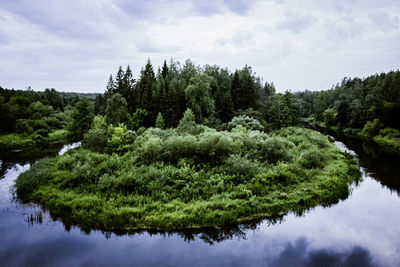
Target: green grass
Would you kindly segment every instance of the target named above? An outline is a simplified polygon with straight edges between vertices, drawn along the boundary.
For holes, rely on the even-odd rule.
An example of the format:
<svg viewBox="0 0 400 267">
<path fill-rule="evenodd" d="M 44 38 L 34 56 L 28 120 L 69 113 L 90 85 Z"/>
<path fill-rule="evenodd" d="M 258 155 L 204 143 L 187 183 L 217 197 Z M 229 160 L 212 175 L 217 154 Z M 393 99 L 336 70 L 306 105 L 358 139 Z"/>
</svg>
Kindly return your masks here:
<svg viewBox="0 0 400 267">
<path fill-rule="evenodd" d="M 42 160 L 32 166 L 30 170 L 20 175 L 16 183 L 17 196 L 24 201 L 34 201 L 49 209 L 53 217 L 89 229 L 115 230 L 152 229 L 166 230 L 205 226 L 222 226 L 256 218 L 260 218 L 283 214 L 290 211 L 300 212 L 317 205 L 329 205 L 347 197 L 349 193 L 349 185 L 360 176 L 359 170 L 351 156 L 343 154 L 324 136 L 312 130 L 296 128 L 287 128 L 268 135 L 257 131 L 247 132 L 218 132 L 205 128 L 202 133 L 193 135 L 172 130 L 149 129 L 136 139 L 131 150 L 123 155 L 101 154 L 82 149 L 74 150 L 52 159 Z"/>
</svg>

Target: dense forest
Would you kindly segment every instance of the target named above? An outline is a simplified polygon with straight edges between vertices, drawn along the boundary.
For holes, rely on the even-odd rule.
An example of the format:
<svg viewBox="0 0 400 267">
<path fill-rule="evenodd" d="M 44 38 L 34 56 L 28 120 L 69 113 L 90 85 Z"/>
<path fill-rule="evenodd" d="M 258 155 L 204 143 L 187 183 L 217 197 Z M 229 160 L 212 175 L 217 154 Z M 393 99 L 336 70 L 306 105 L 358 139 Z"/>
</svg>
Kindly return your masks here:
<svg viewBox="0 0 400 267">
<path fill-rule="evenodd" d="M 47 89 L 43 92 L 37 92 L 30 89 L 26 90 L 10 90 L 0 87 L 0 118 L 1 122 L 0 129 L 0 149 L 20 149 L 40 145 L 46 145 L 58 143 L 64 143 L 68 141 L 70 127 L 73 107 L 82 97 L 86 97 L 94 102 L 97 94 L 87 94 L 58 92 L 54 89 Z"/>
<path fill-rule="evenodd" d="M 260 78 L 253 73 L 251 67 L 247 66 L 232 73 L 228 70 L 215 65 L 213 66 L 207 65 L 203 67 L 195 66 L 189 59 L 182 65 L 178 62 L 171 60 L 168 65 L 166 61 L 156 74 L 149 60 L 141 72 L 138 81 L 132 78 L 132 71 L 129 66 L 124 70 L 120 67 L 115 77 L 110 76 L 103 99 L 100 98 L 96 100 L 95 108 L 113 124 L 124 122 L 130 128 L 134 130 L 139 126 L 154 126 L 158 116 L 162 116 L 166 128 L 177 126 L 185 110 L 189 107 L 195 115 L 196 122 L 216 128 L 223 128 L 235 116 L 245 116 L 257 119 L 265 126 L 269 123 L 272 127 L 294 125 L 298 119 L 298 115 L 296 111 L 294 96 L 289 92 L 282 94 L 276 94 L 273 83 L 261 84 Z M 112 118 L 110 113 L 113 107 L 124 109 L 120 114 L 129 114 L 129 116 L 123 116 Z"/>
<path fill-rule="evenodd" d="M 314 92 L 307 91 L 294 94 L 298 100 L 300 116 L 305 117 L 311 117 L 317 122 L 335 131 L 344 132 L 345 134 L 366 139 L 371 139 L 383 147 L 399 154 L 400 150 L 400 71 L 392 71 L 392 72 L 373 75 L 363 79 L 357 78 L 352 79 L 348 78 L 344 78 L 342 82 L 330 90 Z"/>
</svg>

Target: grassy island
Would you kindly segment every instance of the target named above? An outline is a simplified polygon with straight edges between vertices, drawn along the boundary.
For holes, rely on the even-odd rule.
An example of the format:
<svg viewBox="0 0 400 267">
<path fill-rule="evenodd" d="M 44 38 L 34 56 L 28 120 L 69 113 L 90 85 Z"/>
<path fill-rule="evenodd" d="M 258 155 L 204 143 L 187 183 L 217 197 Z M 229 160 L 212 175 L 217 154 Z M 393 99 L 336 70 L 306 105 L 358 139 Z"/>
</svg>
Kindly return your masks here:
<svg viewBox="0 0 400 267">
<path fill-rule="evenodd" d="M 299 212 L 317 205 L 330 205 L 348 196 L 350 184 L 361 176 L 353 158 L 342 153 L 323 135 L 308 129 L 289 127 L 267 133 L 256 130 L 251 130 L 239 125 L 230 130 L 220 131 L 194 123 L 188 110 L 176 129 L 150 128 L 136 132 L 124 130 L 122 125 L 113 129 L 114 135 L 108 137 L 108 150 L 95 152 L 86 134 L 83 147 L 54 158 L 40 160 L 18 178 L 16 188 L 17 196 L 25 201 L 37 202 L 50 211 L 53 217 L 90 229 L 116 230 L 153 229 L 179 229 L 195 227 L 223 226 L 251 219 L 284 214 L 290 211 Z M 119 139 L 119 146 L 115 147 L 115 139 Z"/>
</svg>

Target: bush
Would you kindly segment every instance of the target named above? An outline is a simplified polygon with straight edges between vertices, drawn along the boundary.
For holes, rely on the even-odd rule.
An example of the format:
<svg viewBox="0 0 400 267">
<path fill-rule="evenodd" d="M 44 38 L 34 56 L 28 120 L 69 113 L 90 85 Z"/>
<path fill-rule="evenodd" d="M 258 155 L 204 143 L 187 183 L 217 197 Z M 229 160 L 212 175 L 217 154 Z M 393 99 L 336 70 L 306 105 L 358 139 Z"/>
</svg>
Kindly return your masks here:
<svg viewBox="0 0 400 267">
<path fill-rule="evenodd" d="M 33 133 L 34 129 L 33 131 L 32 121 L 27 119 L 18 119 L 16 122 L 15 131 L 18 133 L 25 133 L 29 135 Z"/>
<path fill-rule="evenodd" d="M 84 148 L 88 149 L 94 152 L 103 153 L 105 150 L 106 145 L 107 147 L 108 135 L 107 130 L 102 129 L 98 128 L 94 128 L 85 133 L 82 142 L 83 149 Z"/>
<path fill-rule="evenodd" d="M 244 115 L 239 115 L 241 116 L 236 116 L 232 118 L 232 119 L 228 124 L 227 126 L 229 130 L 230 130 L 240 125 L 244 127 L 249 130 L 255 130 L 262 131 L 265 129 L 264 128 L 258 120 L 254 118 Z"/>
<path fill-rule="evenodd" d="M 263 143 L 262 144 L 261 151 L 261 155 L 270 163 L 275 164 L 279 161 L 289 161 L 292 157 L 291 153 L 291 149 L 295 147 L 295 145 L 291 142 L 284 138 L 278 136 L 274 136 L 269 138 Z"/>
<path fill-rule="evenodd" d="M 229 174 L 233 174 L 233 175 L 237 174 L 249 177 L 253 177 L 259 172 L 261 168 L 260 169 L 259 163 L 252 161 L 246 158 L 239 155 L 231 155 L 223 161 L 221 166 L 221 170 Z"/>
<path fill-rule="evenodd" d="M 24 201 L 28 200 L 29 195 L 36 191 L 40 186 L 45 184 L 49 180 L 53 177 L 51 172 L 52 168 L 52 160 L 46 158 L 38 161 L 34 164 L 30 168 L 29 172 L 25 172 L 20 175 L 17 180 L 15 186 L 17 195 Z"/>
<path fill-rule="evenodd" d="M 197 143 L 197 139 L 195 136 L 191 135 L 187 135 L 181 136 L 174 135 L 169 137 L 168 137 L 164 143 L 164 148 L 167 155 L 167 159 L 172 162 L 176 162 L 178 159 L 183 158 L 191 158 L 195 156 L 196 152 Z"/>
<path fill-rule="evenodd" d="M 43 137 L 48 137 L 49 135 L 49 131 L 50 130 L 46 129 L 42 128 L 44 129 L 40 129 L 35 132 L 37 134 Z"/>
<path fill-rule="evenodd" d="M 156 127 L 162 129 L 164 129 L 165 125 L 165 122 L 161 113 L 162 112 L 159 112 L 156 119 L 155 126 Z"/>
<path fill-rule="evenodd" d="M 364 126 L 360 134 L 361 137 L 364 137 L 371 138 L 379 134 L 379 132 L 383 127 L 383 125 L 381 124 L 379 119 L 375 119 L 372 121 L 367 121 Z"/>
<path fill-rule="evenodd" d="M 310 149 L 305 151 L 301 153 L 299 159 L 299 163 L 305 168 L 311 169 L 312 168 L 318 168 L 324 166 L 327 158 L 320 150 L 313 148 Z"/>
</svg>

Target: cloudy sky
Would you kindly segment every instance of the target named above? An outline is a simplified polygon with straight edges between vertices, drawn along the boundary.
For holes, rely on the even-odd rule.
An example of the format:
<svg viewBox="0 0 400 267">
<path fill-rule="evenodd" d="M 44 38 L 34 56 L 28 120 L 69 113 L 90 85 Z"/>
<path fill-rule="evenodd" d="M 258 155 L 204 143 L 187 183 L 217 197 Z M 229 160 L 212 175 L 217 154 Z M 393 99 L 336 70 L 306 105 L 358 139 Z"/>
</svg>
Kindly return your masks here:
<svg viewBox="0 0 400 267">
<path fill-rule="evenodd" d="M 116 72 L 118 66 L 130 64 L 136 77 L 149 57 L 156 68 L 170 58 L 181 61 L 190 58 L 197 65 L 216 64 L 233 70 L 248 64 L 265 81 L 273 81 L 279 91 L 317 90 L 328 89 L 344 77 L 363 77 L 373 74 L 398 69 L 400 64 L 400 0 L 272 0 L 266 1 L 246 0 L 150 0 L 146 1 L 124 0 L 0 0 L 0 87 L 25 89 L 29 85 L 36 90 L 51 88 L 64 91 L 103 92 L 109 75 Z"/>
</svg>

